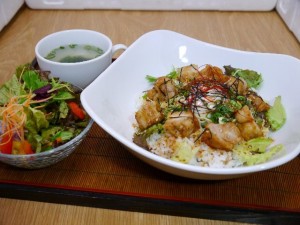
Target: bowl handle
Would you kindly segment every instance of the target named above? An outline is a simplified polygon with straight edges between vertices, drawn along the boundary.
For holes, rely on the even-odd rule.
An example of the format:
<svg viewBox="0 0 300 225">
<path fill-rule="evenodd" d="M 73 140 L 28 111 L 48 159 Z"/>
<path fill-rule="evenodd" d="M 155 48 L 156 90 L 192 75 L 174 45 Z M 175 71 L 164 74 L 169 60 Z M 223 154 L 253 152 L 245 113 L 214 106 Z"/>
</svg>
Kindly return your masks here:
<svg viewBox="0 0 300 225">
<path fill-rule="evenodd" d="M 115 44 L 117 45 L 113 45 L 112 50 L 112 55 L 114 55 L 117 51 L 122 50 L 126 50 L 127 48 L 127 46 L 123 44 Z"/>
</svg>

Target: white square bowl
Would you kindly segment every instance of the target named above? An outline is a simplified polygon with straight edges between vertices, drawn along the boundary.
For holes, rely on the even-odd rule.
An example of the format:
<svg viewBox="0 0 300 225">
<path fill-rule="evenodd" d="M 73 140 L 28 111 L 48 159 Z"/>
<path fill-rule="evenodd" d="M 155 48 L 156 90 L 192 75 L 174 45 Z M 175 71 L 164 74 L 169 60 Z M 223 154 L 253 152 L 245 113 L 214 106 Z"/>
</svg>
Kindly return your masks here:
<svg viewBox="0 0 300 225">
<path fill-rule="evenodd" d="M 127 147 L 129 151 L 147 163 L 157 168 L 176 175 L 197 179 L 206 179 L 213 180 L 234 178 L 276 167 L 288 162 L 298 155 L 300 151 L 300 131 L 299 127 L 300 121 L 300 102 L 296 100 L 300 94 L 300 60 L 290 56 L 277 54 L 247 52 L 216 46 L 167 30 L 157 30 L 145 34 L 137 40 L 108 68 L 91 84 L 82 92 L 81 98 L 84 108 L 94 120 L 100 126 L 114 138 Z M 262 164 L 237 168 L 206 168 L 183 164 L 160 157 L 134 144 L 132 140 L 134 132 L 133 123 L 138 100 L 142 92 L 149 89 L 149 84 L 145 78 L 146 75 L 161 76 L 169 73 L 175 67 L 186 66 L 184 65 L 196 64 L 200 65 L 209 64 L 221 67 L 225 65 L 231 65 L 238 68 L 251 69 L 263 74 L 264 83 L 258 93 L 265 99 L 270 101 L 280 95 L 287 114 L 287 121 L 283 128 L 272 135 L 276 142 L 284 144 L 285 150 L 283 154 Z"/>
</svg>

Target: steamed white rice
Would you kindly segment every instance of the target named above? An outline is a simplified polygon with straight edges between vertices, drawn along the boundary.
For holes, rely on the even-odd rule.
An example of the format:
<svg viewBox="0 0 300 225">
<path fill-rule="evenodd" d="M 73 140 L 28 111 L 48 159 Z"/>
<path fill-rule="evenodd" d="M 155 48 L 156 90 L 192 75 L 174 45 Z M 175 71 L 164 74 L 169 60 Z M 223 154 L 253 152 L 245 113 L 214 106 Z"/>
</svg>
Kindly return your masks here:
<svg viewBox="0 0 300 225">
<path fill-rule="evenodd" d="M 150 151 L 151 152 L 162 157 L 183 163 L 198 166 L 204 167 L 219 168 L 230 168 L 243 166 L 243 164 L 234 153 L 235 152 L 229 151 L 212 149 L 204 143 L 197 145 L 195 144 L 193 139 L 183 138 L 173 138 L 167 137 L 163 134 L 154 133 L 149 138 L 148 136 L 147 141 Z"/>
</svg>

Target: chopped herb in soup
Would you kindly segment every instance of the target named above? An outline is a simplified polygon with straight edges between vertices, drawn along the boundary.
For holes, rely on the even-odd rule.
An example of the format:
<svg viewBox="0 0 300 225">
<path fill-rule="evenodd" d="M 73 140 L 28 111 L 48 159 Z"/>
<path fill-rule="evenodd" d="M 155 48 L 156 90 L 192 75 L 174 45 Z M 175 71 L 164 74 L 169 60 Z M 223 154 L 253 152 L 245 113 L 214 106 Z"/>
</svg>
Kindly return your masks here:
<svg viewBox="0 0 300 225">
<path fill-rule="evenodd" d="M 45 58 L 55 62 L 70 63 L 82 62 L 85 61 L 93 59 L 103 54 L 105 52 L 100 48 L 92 45 L 78 44 L 70 44 L 68 45 L 64 45 L 54 49 L 48 53 L 46 57 Z"/>
</svg>

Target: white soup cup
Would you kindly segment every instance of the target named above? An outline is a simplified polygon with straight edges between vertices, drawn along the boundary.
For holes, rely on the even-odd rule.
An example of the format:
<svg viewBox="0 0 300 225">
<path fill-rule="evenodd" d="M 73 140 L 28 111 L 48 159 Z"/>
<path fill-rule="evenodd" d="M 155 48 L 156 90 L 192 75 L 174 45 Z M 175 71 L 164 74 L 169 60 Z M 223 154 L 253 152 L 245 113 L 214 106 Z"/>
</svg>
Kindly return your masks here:
<svg viewBox="0 0 300 225">
<path fill-rule="evenodd" d="M 50 77 L 58 77 L 60 80 L 65 81 L 82 88 L 86 87 L 98 77 L 112 62 L 113 55 L 119 50 L 126 50 L 127 46 L 120 44 L 112 45 L 111 39 L 105 35 L 96 31 L 79 29 L 75 29 L 73 30 L 66 30 L 53 33 L 43 38 L 36 44 L 35 53 L 38 65 L 41 70 L 50 72 Z M 103 54 L 95 58 L 86 61 L 71 63 L 64 63 L 52 61 L 45 58 L 48 54 L 50 52 L 58 47 L 71 44 L 86 45 L 92 45 L 100 48 L 103 50 Z"/>
</svg>

